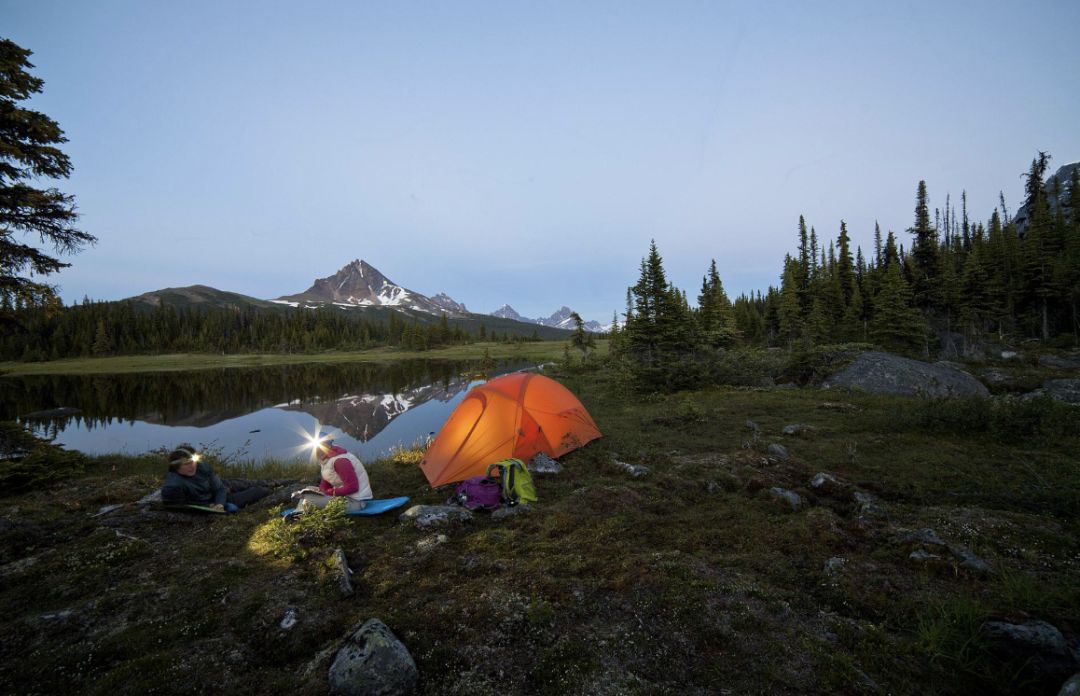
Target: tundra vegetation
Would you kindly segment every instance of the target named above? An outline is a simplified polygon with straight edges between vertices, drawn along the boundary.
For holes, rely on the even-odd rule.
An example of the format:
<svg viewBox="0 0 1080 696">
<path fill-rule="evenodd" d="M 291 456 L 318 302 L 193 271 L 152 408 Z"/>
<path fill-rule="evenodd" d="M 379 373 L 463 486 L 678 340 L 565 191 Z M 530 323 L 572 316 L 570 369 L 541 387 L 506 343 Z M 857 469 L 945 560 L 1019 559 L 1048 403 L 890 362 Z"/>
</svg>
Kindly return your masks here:
<svg viewBox="0 0 1080 696">
<path fill-rule="evenodd" d="M 591 354 L 558 367 L 554 375 L 581 397 L 606 436 L 565 457 L 561 474 L 536 478 L 541 500 L 528 511 L 502 520 L 486 515 L 427 531 L 389 516 L 350 520 L 330 510 L 289 526 L 280 520 L 278 503 L 219 517 L 188 516 L 131 505 L 160 484 L 162 464 L 158 458 L 82 457 L 0 498 L 0 567 L 4 647 L 0 657 L 0 685 L 28 693 L 56 692 L 80 683 L 86 692 L 187 693 L 197 691 L 325 693 L 328 663 L 351 627 L 378 617 L 405 643 L 420 668 L 420 693 L 849 693 L 1053 693 L 1063 679 L 1031 668 L 1031 655 L 1002 653 L 980 630 L 987 620 L 1032 618 L 1066 629 L 1080 621 L 1080 484 L 1076 457 L 1080 419 L 1075 408 L 1045 399 L 931 399 L 747 386 L 764 380 L 808 382 L 851 353 L 841 347 L 799 354 L 729 351 L 730 363 L 716 363 L 712 386 L 666 392 L 643 387 L 621 358 Z M 430 490 L 416 465 L 422 453 L 405 449 L 368 467 L 379 495 L 410 495 L 417 504 L 440 504 L 449 492 Z M 259 477 L 311 480 L 315 471 L 292 462 L 269 462 Z M 342 598 L 330 557 L 340 547 L 354 571 L 352 597 Z M 797 507 L 772 493 L 776 488 L 799 495 Z M 646 476 L 631 477 L 618 462 L 646 468 Z M 836 485 L 812 486 L 817 473 L 833 476 Z M 279 626 L 290 608 L 298 619 L 289 630 Z M 1027 374 L 1031 365 L 997 365 Z M 223 474 L 250 474 L 229 464 Z M 104 505 L 125 506 L 97 517 Z"/>
</svg>

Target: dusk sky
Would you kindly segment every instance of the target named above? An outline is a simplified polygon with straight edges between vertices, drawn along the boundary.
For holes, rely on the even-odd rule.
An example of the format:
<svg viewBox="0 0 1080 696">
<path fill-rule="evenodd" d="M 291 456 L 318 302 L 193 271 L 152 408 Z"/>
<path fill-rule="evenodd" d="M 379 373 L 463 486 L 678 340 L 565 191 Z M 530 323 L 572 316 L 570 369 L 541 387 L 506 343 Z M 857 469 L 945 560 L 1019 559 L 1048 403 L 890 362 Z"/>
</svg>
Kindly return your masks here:
<svg viewBox="0 0 1080 696">
<path fill-rule="evenodd" d="M 530 2 L 191 2 L 0 0 L 0 34 L 29 49 L 45 88 L 29 105 L 57 120 L 66 133 L 75 175 L 58 186 L 77 197 L 81 227 L 100 239 L 52 280 L 66 301 L 124 298 L 154 289 L 200 283 L 261 298 L 297 293 L 356 258 L 363 258 L 397 283 L 427 295 L 445 292 L 477 313 L 508 303 L 525 316 L 547 316 L 564 304 L 606 324 L 623 306 L 653 237 L 672 281 L 694 299 L 712 257 L 730 297 L 778 284 L 784 252 L 794 251 L 800 213 L 827 243 L 845 219 L 855 243 L 869 249 L 875 220 L 909 246 L 917 182 L 926 179 L 933 209 L 966 191 L 972 219 L 986 221 L 1003 193 L 1012 214 L 1020 204 L 1024 172 L 1040 149 L 1052 153 L 1051 170 L 1080 159 L 1080 2 Z"/>
</svg>

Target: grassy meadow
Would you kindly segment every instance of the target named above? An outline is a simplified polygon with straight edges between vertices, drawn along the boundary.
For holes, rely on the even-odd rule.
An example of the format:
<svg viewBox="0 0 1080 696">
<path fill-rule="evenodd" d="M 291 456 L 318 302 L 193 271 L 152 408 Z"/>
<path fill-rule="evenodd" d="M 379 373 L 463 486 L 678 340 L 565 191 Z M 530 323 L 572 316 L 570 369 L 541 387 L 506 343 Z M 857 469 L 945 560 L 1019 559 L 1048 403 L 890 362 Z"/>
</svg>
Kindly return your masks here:
<svg viewBox="0 0 1080 696">
<path fill-rule="evenodd" d="M 554 374 L 580 397 L 605 437 L 564 457 L 561 474 L 535 476 L 540 502 L 505 520 L 478 513 L 470 523 L 423 531 L 390 515 L 349 520 L 330 511 L 287 525 L 276 515 L 281 505 L 257 505 L 231 516 L 209 518 L 126 507 L 95 517 L 101 506 L 133 502 L 159 485 L 164 466 L 154 458 L 96 457 L 82 475 L 0 499 L 0 690 L 53 694 L 78 684 L 85 693 L 325 694 L 327 668 L 343 638 L 364 619 L 381 618 L 404 643 L 419 665 L 421 694 L 1054 694 L 1061 685 L 1033 676 L 1024 662 L 998 659 L 977 634 L 980 623 L 990 617 L 1034 617 L 1061 626 L 1080 626 L 1080 470 L 1075 410 L 1044 401 L 989 407 L 962 400 L 906 399 L 812 389 L 726 387 L 667 395 L 642 395 L 629 390 L 617 373 L 577 367 Z M 368 466 L 376 496 L 410 495 L 417 504 L 441 504 L 450 491 L 429 489 L 417 466 L 420 452 L 403 451 Z M 988 574 L 970 570 L 946 551 L 930 548 L 932 559 L 914 562 L 907 534 L 923 528 L 968 549 L 992 567 Z M 327 560 L 338 546 L 348 555 L 356 594 L 343 599 Z M 276 462 L 260 476 L 311 481 L 315 469 Z M 827 494 L 808 485 L 816 473 L 829 472 L 848 487 Z M 796 491 L 805 503 L 797 510 L 769 493 L 774 486 Z M 645 466 L 649 474 L 634 479 L 616 461 Z M 278 625 L 290 607 L 300 620 L 288 631 Z M 868 509 L 850 495 L 854 489 L 874 496 Z M 768 453 L 771 443 L 785 446 L 789 459 Z M 781 433 L 790 424 L 809 426 L 793 437 Z"/>
<path fill-rule="evenodd" d="M 396 348 L 383 347 L 363 351 L 283 354 L 231 354 L 225 355 L 192 353 L 165 355 L 145 355 L 81 358 L 39 362 L 0 362 L 0 375 L 76 374 L 105 374 L 194 370 L 236 367 L 257 367 L 296 364 L 327 364 L 357 362 L 387 362 L 412 359 L 447 360 L 464 360 L 479 359 L 487 355 L 494 359 L 522 359 L 543 362 L 558 360 L 563 357 L 565 341 L 538 341 L 521 343 L 481 342 L 422 351 L 407 351 Z M 606 352 L 607 341 L 597 341 L 600 353 Z"/>
</svg>

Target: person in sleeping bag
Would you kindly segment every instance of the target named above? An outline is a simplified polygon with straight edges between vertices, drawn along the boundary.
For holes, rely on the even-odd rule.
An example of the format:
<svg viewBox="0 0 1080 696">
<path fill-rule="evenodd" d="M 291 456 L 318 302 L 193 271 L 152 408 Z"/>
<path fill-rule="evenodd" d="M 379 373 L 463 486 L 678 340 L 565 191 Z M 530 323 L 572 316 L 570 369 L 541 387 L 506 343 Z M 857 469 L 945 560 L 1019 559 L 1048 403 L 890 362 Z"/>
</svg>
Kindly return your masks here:
<svg viewBox="0 0 1080 696">
<path fill-rule="evenodd" d="M 197 505 L 210 507 L 228 512 L 233 512 L 268 495 L 270 491 L 268 487 L 241 480 L 231 480 L 225 483 L 218 477 L 208 462 L 201 461 L 201 457 L 191 445 L 181 445 L 168 455 L 168 470 L 161 491 L 162 502 L 168 505 Z"/>
<path fill-rule="evenodd" d="M 373 499 L 373 493 L 366 470 L 359 458 L 333 443 L 324 432 L 315 443 L 315 454 L 320 466 L 321 480 L 318 487 L 307 487 L 293 494 L 294 498 L 299 498 L 297 508 L 302 510 L 308 505 L 318 508 L 324 508 L 333 498 L 346 498 L 346 513 L 359 511 L 366 506 L 366 501 Z"/>
</svg>

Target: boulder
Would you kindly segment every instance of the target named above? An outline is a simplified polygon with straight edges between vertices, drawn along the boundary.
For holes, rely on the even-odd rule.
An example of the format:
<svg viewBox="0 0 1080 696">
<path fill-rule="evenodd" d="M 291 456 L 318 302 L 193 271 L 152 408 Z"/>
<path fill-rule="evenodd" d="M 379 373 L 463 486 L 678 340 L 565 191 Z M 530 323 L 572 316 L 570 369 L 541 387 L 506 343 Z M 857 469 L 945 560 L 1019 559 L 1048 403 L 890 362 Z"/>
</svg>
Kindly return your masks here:
<svg viewBox="0 0 1080 696">
<path fill-rule="evenodd" d="M 349 696 L 402 696 L 412 693 L 417 687 L 419 674 L 415 663 L 409 652 L 384 623 L 377 619 L 370 619 L 364 623 L 347 639 L 337 653 L 329 669 L 329 684 L 331 693 Z"/>
<path fill-rule="evenodd" d="M 416 505 L 411 507 L 399 516 L 399 520 L 403 522 L 413 522 L 415 526 L 421 529 L 432 527 L 446 526 L 455 522 L 464 522 L 471 521 L 473 517 L 472 511 L 462 507 L 450 505 Z"/>
<path fill-rule="evenodd" d="M 540 474 L 557 474 L 562 472 L 562 465 L 558 462 L 547 455 L 543 453 L 538 453 L 530 462 L 528 469 L 531 473 Z"/>
<path fill-rule="evenodd" d="M 991 652 L 1000 659 L 1024 664 L 1024 671 L 1036 679 L 1063 679 L 1075 672 L 1077 666 L 1075 657 L 1070 653 L 1065 637 L 1056 627 L 1043 621 L 1030 620 L 1020 624 L 1004 621 L 988 621 L 981 626 L 980 634 L 986 641 Z"/>
<path fill-rule="evenodd" d="M 988 389 L 970 374 L 938 364 L 931 364 L 876 351 L 869 351 L 861 354 L 844 369 L 828 378 L 823 383 L 823 388 L 836 388 L 859 389 L 868 393 L 877 394 L 949 396 L 972 396 L 985 397 L 989 395 Z"/>
<path fill-rule="evenodd" d="M 1080 696 L 1080 673 L 1077 673 L 1065 682 L 1058 693 L 1058 696 Z"/>
</svg>

